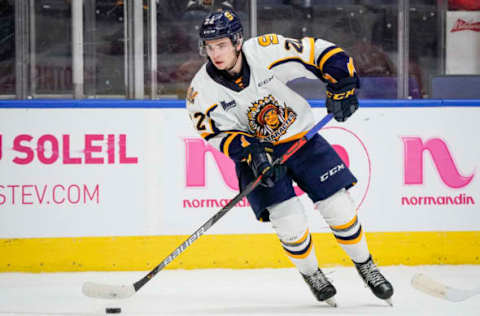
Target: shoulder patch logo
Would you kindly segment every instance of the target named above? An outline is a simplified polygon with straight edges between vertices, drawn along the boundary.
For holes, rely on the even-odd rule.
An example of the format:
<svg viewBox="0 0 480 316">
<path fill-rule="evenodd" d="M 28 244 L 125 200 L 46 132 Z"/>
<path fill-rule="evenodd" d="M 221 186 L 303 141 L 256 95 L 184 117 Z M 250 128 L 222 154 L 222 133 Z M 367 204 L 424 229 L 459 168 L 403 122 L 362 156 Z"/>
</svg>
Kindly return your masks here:
<svg viewBox="0 0 480 316">
<path fill-rule="evenodd" d="M 193 90 L 195 89 L 191 86 L 190 86 L 187 91 L 186 98 L 187 102 L 194 104 L 195 98 L 198 94 L 198 92 Z"/>
<path fill-rule="evenodd" d="M 270 95 L 252 103 L 252 105 L 249 109 L 248 116 L 250 129 L 254 131 L 257 137 L 262 138 L 267 141 L 274 142 L 279 140 L 281 136 L 285 134 L 290 126 L 295 122 L 297 114 L 285 104 L 282 107 L 272 95 Z"/>
<path fill-rule="evenodd" d="M 236 106 L 237 105 L 235 101 L 236 100 L 233 100 L 229 102 L 223 101 L 220 102 L 220 103 L 224 110 L 227 111 Z"/>
</svg>

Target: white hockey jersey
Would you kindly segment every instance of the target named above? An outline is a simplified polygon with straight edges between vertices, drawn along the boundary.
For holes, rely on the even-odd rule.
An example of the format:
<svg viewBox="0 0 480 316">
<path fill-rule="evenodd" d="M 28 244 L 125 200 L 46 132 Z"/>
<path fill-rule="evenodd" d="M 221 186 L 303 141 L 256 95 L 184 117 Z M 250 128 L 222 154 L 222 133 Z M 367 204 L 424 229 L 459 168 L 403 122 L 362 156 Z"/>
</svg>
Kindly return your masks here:
<svg viewBox="0 0 480 316">
<path fill-rule="evenodd" d="M 239 78 L 236 82 L 225 80 L 211 63 L 204 64 L 193 79 L 187 93 L 187 109 L 197 132 L 212 145 L 233 159 L 238 158 L 231 154 L 236 151 L 235 146 L 241 145 L 240 135 L 254 137 L 277 144 L 300 139 L 314 124 L 313 114 L 309 104 L 304 98 L 288 87 L 286 83 L 294 79 L 303 77 L 328 81 L 334 83 L 342 77 L 353 76 L 353 61 L 339 48 L 327 41 L 308 37 L 299 40 L 288 38 L 275 34 L 268 34 L 247 40 L 242 47 L 244 61 L 243 78 Z"/>
</svg>

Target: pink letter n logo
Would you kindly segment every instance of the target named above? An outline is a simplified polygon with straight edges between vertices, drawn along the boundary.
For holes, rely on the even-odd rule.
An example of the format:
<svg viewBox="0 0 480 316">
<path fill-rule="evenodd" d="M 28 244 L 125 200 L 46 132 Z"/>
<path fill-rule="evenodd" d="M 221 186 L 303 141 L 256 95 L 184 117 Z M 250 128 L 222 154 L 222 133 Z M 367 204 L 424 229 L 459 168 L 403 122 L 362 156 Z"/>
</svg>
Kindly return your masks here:
<svg viewBox="0 0 480 316">
<path fill-rule="evenodd" d="M 225 183 L 233 190 L 239 190 L 238 181 L 236 175 L 234 162 L 229 158 L 201 139 L 195 138 L 187 138 L 184 140 L 186 151 L 186 187 L 203 187 L 206 185 L 205 180 L 206 170 L 205 166 L 206 164 L 205 157 L 207 152 L 211 152 Z"/>
<path fill-rule="evenodd" d="M 423 143 L 420 137 L 401 137 L 404 144 L 404 183 L 408 185 L 419 184 L 423 184 L 423 152 L 428 149 L 438 172 L 442 180 L 448 187 L 455 188 L 461 188 L 469 184 L 473 178 L 473 174 L 466 177 L 461 175 L 458 170 L 445 142 L 438 138 L 433 138 Z"/>
</svg>

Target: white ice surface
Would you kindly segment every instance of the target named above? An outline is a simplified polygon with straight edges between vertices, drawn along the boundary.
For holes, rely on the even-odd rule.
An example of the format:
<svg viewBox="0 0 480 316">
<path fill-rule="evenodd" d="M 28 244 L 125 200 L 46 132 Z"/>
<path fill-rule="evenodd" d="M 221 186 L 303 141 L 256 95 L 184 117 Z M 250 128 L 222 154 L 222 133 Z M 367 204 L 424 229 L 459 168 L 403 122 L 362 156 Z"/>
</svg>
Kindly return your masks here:
<svg viewBox="0 0 480 316">
<path fill-rule="evenodd" d="M 454 287 L 468 289 L 480 285 L 480 266 L 461 265 L 453 266 L 407 266 L 381 267 L 381 269 L 394 286 L 393 307 L 378 299 L 365 287 L 353 268 L 337 267 L 323 269 L 333 281 L 338 291 L 336 298 L 339 308 L 333 308 L 315 301 L 307 286 L 295 269 L 224 270 L 225 269 L 203 270 L 168 270 L 162 271 L 130 298 L 123 300 L 112 300 L 94 299 L 82 296 L 81 287 L 84 281 L 91 281 L 112 284 L 131 284 L 144 276 L 146 272 L 132 272 L 44 273 L 40 274 L 18 273 L 0 273 L 0 315 L 105 315 L 105 307 L 122 307 L 122 315 L 297 315 L 305 316 L 310 315 L 435 315 L 480 315 L 480 295 L 468 299 L 462 302 L 454 303 L 424 294 L 411 287 L 410 281 L 415 272 L 422 272 L 435 279 Z"/>
</svg>

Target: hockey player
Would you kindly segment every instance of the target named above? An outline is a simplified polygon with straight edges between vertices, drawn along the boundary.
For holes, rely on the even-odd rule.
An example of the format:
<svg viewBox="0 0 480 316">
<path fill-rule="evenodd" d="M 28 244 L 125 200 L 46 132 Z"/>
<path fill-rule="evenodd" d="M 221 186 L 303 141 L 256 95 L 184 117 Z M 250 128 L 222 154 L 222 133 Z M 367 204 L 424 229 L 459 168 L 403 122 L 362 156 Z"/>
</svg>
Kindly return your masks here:
<svg viewBox="0 0 480 316">
<path fill-rule="evenodd" d="M 393 292 L 393 287 L 380 272 L 372 260 L 361 225 L 356 213 L 355 205 L 347 190 L 358 181 L 324 138 L 317 134 L 283 165 L 272 165 L 272 161 L 285 152 L 294 141 L 302 137 L 314 124 L 312 111 L 308 102 L 287 86 L 286 82 L 299 77 L 317 78 L 327 83 L 326 108 L 339 122 L 343 122 L 355 112 L 358 107 L 356 92 L 359 87 L 359 81 L 351 58 L 342 49 L 327 41 L 308 37 L 298 40 L 275 34 L 269 34 L 244 41 L 242 24 L 236 13 L 229 9 L 208 14 L 199 28 L 201 54 L 208 56 L 208 62 L 202 66 L 193 79 L 187 93 L 187 109 L 195 128 L 203 138 L 234 161 L 241 190 L 263 173 L 262 183 L 247 197 L 258 220 L 270 221 L 286 253 L 297 268 L 317 299 L 336 307 L 334 297 L 336 289 L 319 268 L 304 209 L 293 189 L 292 180 L 307 194 L 330 227 L 337 241 L 351 259 L 363 280 L 376 296 L 389 302 Z"/>
</svg>

